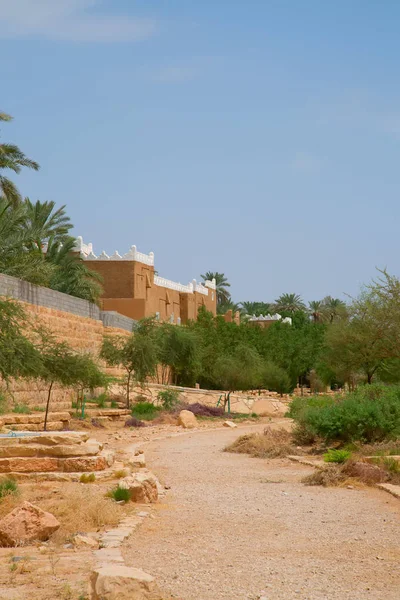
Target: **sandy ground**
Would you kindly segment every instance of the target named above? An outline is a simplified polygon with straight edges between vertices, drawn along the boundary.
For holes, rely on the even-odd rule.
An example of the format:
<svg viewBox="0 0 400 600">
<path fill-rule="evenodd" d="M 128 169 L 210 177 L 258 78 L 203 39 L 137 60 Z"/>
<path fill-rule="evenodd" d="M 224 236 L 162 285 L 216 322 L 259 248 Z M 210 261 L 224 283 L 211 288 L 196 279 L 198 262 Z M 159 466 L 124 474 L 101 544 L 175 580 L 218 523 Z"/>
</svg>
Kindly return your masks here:
<svg viewBox="0 0 400 600">
<path fill-rule="evenodd" d="M 166 593 L 182 600 L 331 600 L 398 600 L 400 593 L 400 502 L 384 492 L 372 488 L 364 489 L 306 487 L 299 481 L 311 469 L 284 459 L 265 460 L 221 452 L 224 447 L 242 433 L 263 428 L 243 425 L 234 430 L 208 430 L 151 441 L 145 447 L 148 466 L 171 488 L 164 500 L 152 509 L 157 519 L 150 519 L 126 542 L 123 550 L 127 564 L 143 568 L 154 576 Z"/>
</svg>

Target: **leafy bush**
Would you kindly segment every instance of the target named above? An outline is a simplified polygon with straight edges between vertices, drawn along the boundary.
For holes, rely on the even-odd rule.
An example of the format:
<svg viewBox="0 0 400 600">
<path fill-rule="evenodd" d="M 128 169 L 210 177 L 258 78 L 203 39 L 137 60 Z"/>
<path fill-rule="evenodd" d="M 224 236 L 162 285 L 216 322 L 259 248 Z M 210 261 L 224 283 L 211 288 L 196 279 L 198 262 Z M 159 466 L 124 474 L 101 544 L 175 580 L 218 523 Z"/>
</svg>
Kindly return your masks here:
<svg viewBox="0 0 400 600">
<path fill-rule="evenodd" d="M 400 436 L 400 387 L 394 386 L 369 385 L 360 387 L 355 391 L 339 398 L 323 398 L 320 403 L 314 399 L 304 400 L 300 409 L 298 404 L 292 407 L 289 414 L 297 421 L 297 427 L 295 433 L 297 441 L 307 438 L 311 441 L 322 437 L 325 441 L 337 440 L 348 442 L 359 440 L 365 442 L 375 442 L 392 439 Z"/>
<path fill-rule="evenodd" d="M 179 391 L 169 388 L 159 392 L 157 396 L 158 399 L 161 403 L 163 410 L 172 410 L 178 405 L 179 401 Z"/>
<path fill-rule="evenodd" d="M 153 404 L 149 402 L 139 402 L 133 406 L 131 410 L 132 417 L 135 417 L 136 419 L 149 421 L 154 419 L 159 413 L 161 409 Z"/>
<path fill-rule="evenodd" d="M 324 461 L 328 463 L 343 463 L 347 461 L 350 457 L 351 456 L 351 452 L 347 450 L 341 449 L 329 449 L 328 452 L 323 455 Z"/>
<path fill-rule="evenodd" d="M 118 485 L 118 487 L 112 490 L 108 493 L 108 496 L 112 498 L 117 502 L 129 502 L 130 498 L 130 493 L 128 489 L 120 488 Z"/>
<path fill-rule="evenodd" d="M 90 474 L 83 473 L 80 477 L 80 482 L 85 484 L 92 483 L 96 480 L 96 477 L 94 473 L 90 473 Z"/>
<path fill-rule="evenodd" d="M 17 483 L 14 479 L 10 478 L 6 478 L 0 481 L 0 499 L 5 497 L 9 495 L 17 495 L 19 492 L 18 484 Z"/>
</svg>

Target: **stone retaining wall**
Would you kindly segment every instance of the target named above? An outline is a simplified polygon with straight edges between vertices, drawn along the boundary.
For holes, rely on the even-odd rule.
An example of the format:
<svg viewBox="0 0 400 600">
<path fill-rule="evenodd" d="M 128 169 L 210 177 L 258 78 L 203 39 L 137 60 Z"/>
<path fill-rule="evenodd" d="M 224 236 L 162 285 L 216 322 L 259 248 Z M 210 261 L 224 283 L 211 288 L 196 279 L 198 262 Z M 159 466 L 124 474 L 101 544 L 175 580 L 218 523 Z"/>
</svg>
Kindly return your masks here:
<svg viewBox="0 0 400 600">
<path fill-rule="evenodd" d="M 77 352 L 89 353 L 97 357 L 100 350 L 104 334 L 127 335 L 132 331 L 134 320 L 115 312 L 101 311 L 98 306 L 81 299 L 77 298 L 52 290 L 31 284 L 16 278 L 0 274 L 0 297 L 10 297 L 22 303 L 28 315 L 36 323 L 44 326 L 54 333 L 59 341 L 64 341 Z M 43 382 L 22 380 L 12 382 L 10 389 L 14 404 L 24 404 L 32 408 L 44 408 L 47 398 L 47 387 Z M 61 410 L 71 408 L 72 390 L 54 386 L 51 406 L 53 410 Z M 121 376 L 123 372 L 113 368 L 112 375 Z"/>
</svg>

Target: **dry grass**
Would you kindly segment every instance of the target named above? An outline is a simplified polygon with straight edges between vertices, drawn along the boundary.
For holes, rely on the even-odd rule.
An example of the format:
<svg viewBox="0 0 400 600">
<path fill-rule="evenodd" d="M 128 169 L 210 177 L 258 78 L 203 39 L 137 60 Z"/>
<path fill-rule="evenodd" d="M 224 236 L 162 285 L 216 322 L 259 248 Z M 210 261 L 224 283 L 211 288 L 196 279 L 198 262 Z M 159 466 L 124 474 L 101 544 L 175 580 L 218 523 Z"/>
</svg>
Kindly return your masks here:
<svg viewBox="0 0 400 600">
<path fill-rule="evenodd" d="M 274 429 L 267 426 L 262 434 L 258 433 L 247 434 L 240 437 L 234 442 L 223 450 L 229 452 L 242 453 L 249 454 L 254 457 L 265 458 L 272 458 L 281 457 L 296 453 L 295 447 L 293 446 L 291 433 L 282 428 Z"/>
<path fill-rule="evenodd" d="M 318 485 L 326 487 L 331 486 L 337 486 L 343 484 L 343 483 L 347 477 L 343 472 L 343 467 L 335 464 L 331 464 L 321 469 L 317 469 L 312 473 L 303 478 L 302 481 L 305 485 L 314 486 Z"/>
<path fill-rule="evenodd" d="M 79 532 L 95 531 L 106 526 L 115 526 L 126 513 L 126 508 L 113 502 L 110 498 L 105 497 L 107 487 L 95 484 L 89 486 L 76 483 L 51 484 L 44 482 L 39 485 L 35 484 L 24 484 L 20 485 L 21 492 L 19 496 L 7 496 L 0 503 L 0 518 L 6 515 L 24 501 L 28 501 L 53 514 L 61 523 L 60 529 L 53 535 L 52 540 L 56 543 L 64 543 L 70 536 Z"/>
</svg>

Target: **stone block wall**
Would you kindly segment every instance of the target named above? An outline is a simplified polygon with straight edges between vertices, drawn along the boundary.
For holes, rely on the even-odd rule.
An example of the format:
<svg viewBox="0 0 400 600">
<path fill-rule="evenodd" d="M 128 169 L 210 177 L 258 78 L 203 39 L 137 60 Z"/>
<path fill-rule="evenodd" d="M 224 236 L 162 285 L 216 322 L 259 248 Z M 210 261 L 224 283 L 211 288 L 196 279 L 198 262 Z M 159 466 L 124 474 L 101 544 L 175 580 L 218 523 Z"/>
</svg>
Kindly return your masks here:
<svg viewBox="0 0 400 600">
<path fill-rule="evenodd" d="M 98 306 L 77 298 L 45 288 L 33 285 L 12 277 L 0 274 L 0 296 L 12 298 L 22 303 L 29 317 L 35 322 L 43 325 L 55 334 L 59 341 L 64 341 L 76 351 L 83 353 L 90 353 L 94 358 L 98 356 L 104 334 L 117 335 L 129 335 L 135 321 L 115 312 L 101 311 Z M 47 388 L 43 382 L 23 380 L 13 381 L 10 391 L 16 404 L 25 404 L 32 408 L 44 408 L 47 398 Z M 52 394 L 52 410 L 60 410 L 70 408 L 73 392 L 69 389 L 55 387 Z M 113 369 L 112 375 L 123 375 L 122 371 Z"/>
</svg>

